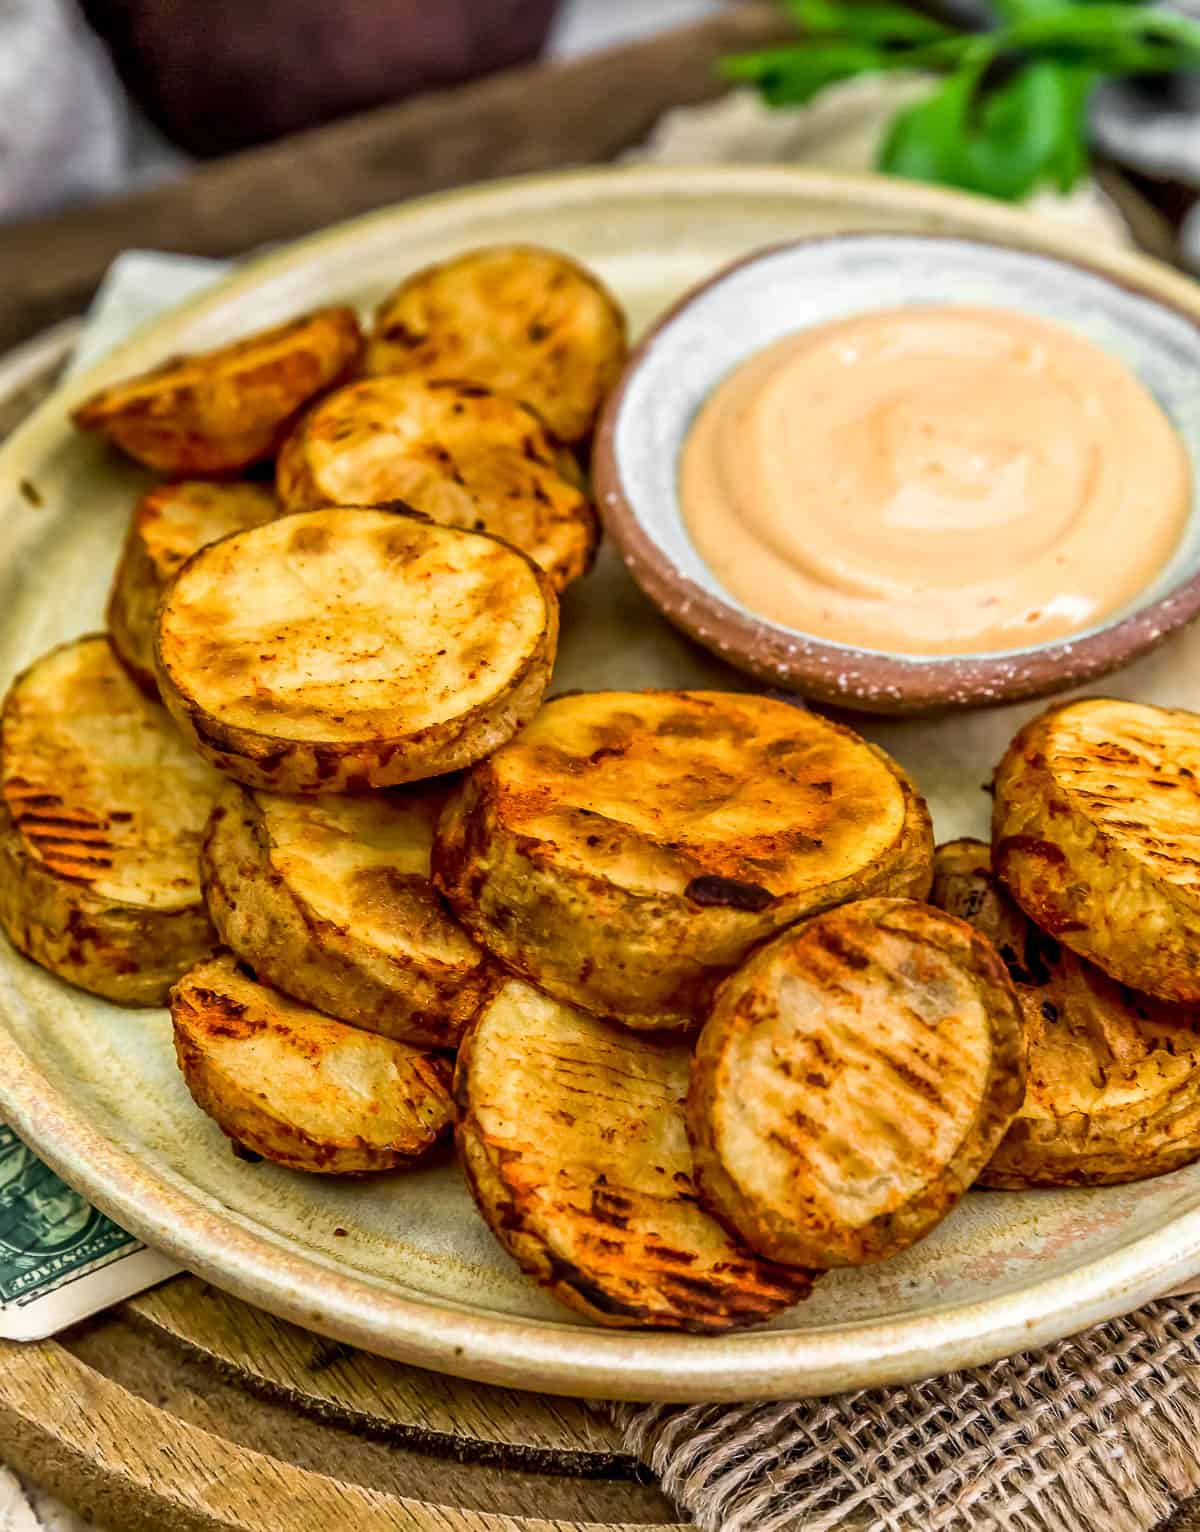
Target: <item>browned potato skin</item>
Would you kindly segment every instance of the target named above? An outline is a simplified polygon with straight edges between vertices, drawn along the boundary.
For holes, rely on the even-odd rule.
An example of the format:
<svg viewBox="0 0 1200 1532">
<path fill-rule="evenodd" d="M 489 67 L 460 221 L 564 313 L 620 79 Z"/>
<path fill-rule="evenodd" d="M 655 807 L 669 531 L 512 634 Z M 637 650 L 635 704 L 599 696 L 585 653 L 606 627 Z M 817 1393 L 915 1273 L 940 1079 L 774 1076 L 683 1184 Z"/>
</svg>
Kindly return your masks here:
<svg viewBox="0 0 1200 1532">
<path fill-rule="evenodd" d="M 160 606 L 155 653 L 156 674 L 163 701 L 198 753 L 216 768 L 252 788 L 301 794 L 358 793 L 401 785 L 462 769 L 506 741 L 536 712 L 548 683 L 557 647 L 559 603 L 547 576 L 522 552 L 489 535 L 433 526 L 428 519 L 393 507 L 340 507 L 295 515 L 209 545 L 184 564 Z M 398 562 L 423 540 L 430 549 L 446 538 L 468 538 L 500 547 L 526 567 L 519 574 L 540 600 L 545 625 L 506 683 L 477 705 L 424 727 L 404 729 L 404 718 L 397 718 L 375 738 L 347 738 L 333 713 L 326 716 L 330 738 L 271 732 L 272 714 L 265 707 L 259 729 L 230 721 L 197 701 L 189 668 L 196 660 L 197 635 L 204 628 L 202 665 L 209 680 L 215 675 L 227 689 L 250 686 L 248 651 L 232 656 L 220 635 L 220 624 L 205 613 L 186 613 L 189 575 L 206 559 L 219 571 L 242 554 L 234 545 L 286 523 L 289 547 L 302 553 L 307 546 L 335 558 L 340 542 L 359 533 L 364 518 L 372 519 L 372 534 L 396 543 Z M 271 633 L 273 648 L 287 652 L 308 613 L 300 612 L 290 627 Z M 269 561 L 278 549 L 257 543 L 246 556 L 255 571 L 260 553 Z M 181 639 L 174 628 L 179 611 L 184 611 L 189 637 Z M 412 691 L 417 689 L 415 671 L 404 678 Z M 305 630 L 305 642 L 312 648 L 313 633 Z M 396 522 L 395 532 L 381 523 Z"/>
<path fill-rule="evenodd" d="M 1122 1184 L 1171 1171 L 1200 1157 L 1200 1008 L 1169 1005 L 1129 991 L 1034 927 L 1007 895 L 992 872 L 990 848 L 981 841 L 959 840 L 937 848 L 933 902 L 970 922 L 994 943 L 1012 974 L 1024 1015 L 1028 1050 L 1027 1089 L 1023 1107 L 979 1179 L 980 1185 L 1009 1188 Z"/>
<path fill-rule="evenodd" d="M 215 947 L 217 939 L 206 910 L 200 904 L 169 912 L 116 907 L 47 869 L 29 850 L 8 808 L 0 805 L 0 925 L 20 953 L 77 988 L 126 1006 L 162 1006 L 179 973 Z"/>
<path fill-rule="evenodd" d="M 666 1329 L 713 1334 L 757 1323 L 810 1295 L 813 1272 L 774 1265 L 755 1256 L 697 1207 L 682 1107 L 689 1061 L 686 1044 L 627 1033 L 545 997 L 517 980 L 508 980 L 483 1008 L 462 1042 L 455 1073 L 456 1139 L 466 1178 L 485 1222 L 526 1274 L 561 1302 L 605 1327 Z"/>
<path fill-rule="evenodd" d="M 539 563 L 559 591 L 590 568 L 599 538 L 599 521 L 581 483 L 578 463 L 556 443 L 529 407 L 475 383 L 402 376 L 371 377 L 334 391 L 306 413 L 281 449 L 277 470 L 277 491 L 287 512 L 338 504 L 371 505 L 402 501 L 440 524 L 493 533 L 521 548 Z"/>
<path fill-rule="evenodd" d="M 832 1267 L 880 1262 L 928 1234 L 956 1204 L 987 1163 L 1020 1106 L 1025 1086 L 1021 1010 L 1006 968 L 990 943 L 964 922 L 915 901 L 874 898 L 831 909 L 758 948 L 718 992 L 693 1060 L 686 1114 L 703 1204 L 752 1248 L 772 1260 Z M 854 1006 L 866 1008 L 857 987 L 868 983 L 879 992 L 880 1020 L 874 1028 L 864 1016 L 858 1046 L 870 1050 L 876 1067 L 869 1097 L 837 1103 L 836 1093 L 847 1063 L 836 1042 L 818 1032 L 804 1054 L 789 1051 L 777 1007 L 781 986 L 803 985 L 813 994 L 845 995 L 843 1026 Z M 848 1166 L 844 1183 L 830 1185 L 822 1162 L 832 1153 L 863 1154 L 868 1172 L 882 1173 L 853 1139 L 840 1133 L 839 1113 L 861 1123 L 862 1144 L 870 1145 L 874 1117 L 862 1118 L 866 1098 L 878 1114 L 883 1143 L 903 1142 L 914 1159 L 915 1191 L 868 1218 L 843 1217 L 835 1199 L 850 1197 L 863 1173 Z M 986 1073 L 978 1097 L 945 1078 L 924 1050 L 948 1048 L 944 1029 L 960 1018 L 952 1008 L 959 993 L 947 976 L 953 966 L 982 1002 L 989 1035 Z M 974 1113 L 949 1157 L 905 1134 L 910 1109 L 944 1116 L 957 1110 L 949 1093 L 957 1089 Z M 911 946 L 899 982 L 876 954 L 876 933 L 896 933 Z M 893 1057 L 904 1036 L 885 1025 L 889 1012 L 919 1025 L 920 1048 L 909 1059 Z M 763 1076 L 746 1077 L 753 1043 L 771 1042 Z M 768 1152 L 789 1164 L 785 1195 L 774 1196 L 780 1181 L 764 1158 Z M 792 1106 L 801 1088 L 822 1094 L 823 1110 Z M 912 1007 L 910 986 L 921 986 L 924 1004 L 942 1012 L 931 1019 Z"/>
<path fill-rule="evenodd" d="M 179 980 L 170 995 L 177 1062 L 196 1104 L 237 1144 L 290 1169 L 322 1174 L 361 1174 L 402 1168 L 431 1147 L 452 1121 L 451 1062 L 392 1040 L 376 1037 L 297 1004 L 245 974 L 226 953 L 194 967 Z M 338 1069 L 324 1075 L 324 1063 L 341 1055 L 371 1055 L 375 1068 L 395 1070 L 389 1098 L 364 1101 L 360 1093 L 342 1092 Z M 237 1046 L 261 1047 L 276 1068 L 264 1069 L 262 1061 Z"/>
<path fill-rule="evenodd" d="M 112 858 L 119 855 L 120 826 L 98 821 L 96 795 L 80 777 L 88 768 L 59 749 L 41 769 L 31 759 L 12 760 L 25 726 L 22 722 L 27 684 L 46 660 L 76 651 L 88 656 L 87 669 L 113 690 L 121 710 L 134 718 L 144 709 L 148 727 L 171 728 L 160 708 L 144 699 L 115 660 L 103 636 L 95 635 L 63 645 L 32 665 L 15 680 L 5 700 L 2 724 L 4 781 L 0 801 L 0 922 L 16 949 L 74 986 L 126 1006 L 163 1005 L 170 987 L 183 971 L 213 950 L 217 939 L 200 896 L 197 873 L 194 897 L 156 905 L 124 900 L 101 888 Z M 118 809 L 121 826 L 131 823 L 134 811 Z"/>
<path fill-rule="evenodd" d="M 1050 708 L 1021 729 L 996 770 L 992 855 L 996 871 L 1031 921 L 1122 983 L 1167 1002 L 1200 1003 L 1200 881 L 1193 872 L 1200 863 L 1200 813 L 1196 808 L 1196 780 L 1200 772 L 1200 715 L 1097 697 Z"/>
<path fill-rule="evenodd" d="M 816 911 L 865 895 L 879 893 L 925 897 L 931 880 L 933 843 L 929 814 L 923 801 L 899 766 L 847 729 L 796 710 L 796 728 L 817 727 L 846 739 L 884 762 L 904 800 L 904 830 L 886 855 L 842 879 L 765 900 L 753 858 L 769 857 L 781 847 L 755 843 L 749 827 L 741 863 L 737 837 L 731 834 L 721 849 L 725 877 L 701 879 L 707 886 L 703 903 L 682 891 L 689 878 L 708 870 L 698 864 L 679 876 L 680 892 L 643 893 L 627 889 L 601 873 L 589 875 L 559 866 L 554 843 L 511 831 L 505 821 L 509 795 L 500 785 L 495 758 L 478 763 L 452 793 L 440 820 L 433 850 L 433 879 L 469 932 L 510 970 L 565 1001 L 637 1029 L 689 1028 L 702 1022 L 716 985 L 755 944 Z M 613 699 L 664 698 L 687 708 L 747 703 L 741 693 L 603 693 Z M 657 852 L 686 865 L 666 832 Z M 538 723 L 570 700 L 565 697 L 546 704 Z M 523 733 L 512 744 L 514 752 L 528 749 L 530 736 Z M 534 769 L 529 791 L 535 796 L 545 792 Z M 706 784 L 692 778 L 687 791 L 702 794 Z"/>
<path fill-rule="evenodd" d="M 355 312 L 347 307 L 325 308 L 213 350 L 171 358 L 149 372 L 109 385 L 78 405 L 71 418 L 80 430 L 98 432 L 148 467 L 178 478 L 230 474 L 274 454 L 296 415 L 314 397 L 351 373 L 360 360 L 364 342 Z"/>
<path fill-rule="evenodd" d="M 614 298 L 595 276 L 563 254 L 527 245 L 484 247 L 413 274 L 379 307 L 367 354 L 368 373 L 415 373 L 428 378 L 459 378 L 483 384 L 530 404 L 558 439 L 573 445 L 589 436 L 605 396 L 615 384 L 627 355 L 626 321 Z"/>
<path fill-rule="evenodd" d="M 411 873 L 339 890 L 346 900 L 343 919 L 319 912 L 280 869 L 263 801 L 251 790 L 230 782 L 214 806 L 201 854 L 201 876 L 210 913 L 223 941 L 265 981 L 287 994 L 347 1022 L 388 1037 L 430 1047 L 454 1048 L 467 1022 L 500 981 L 500 973 L 477 947 L 466 957 L 446 949 L 468 940 L 426 879 L 422 885 Z M 414 934 L 424 933 L 425 955 L 382 953 L 362 931 L 363 903 L 355 919 L 355 900 L 368 901 L 375 917 L 406 924 Z M 430 803 L 430 840 L 435 805 Z"/>
<path fill-rule="evenodd" d="M 106 614 L 109 637 L 116 655 L 149 697 L 159 696 L 153 661 L 156 613 L 167 584 L 190 555 L 215 538 L 263 522 L 278 514 L 278 506 L 269 488 L 253 483 L 212 483 L 201 480 L 155 487 L 136 505 L 110 591 Z M 182 500 L 195 502 L 195 531 L 212 532 L 188 543 L 180 534 L 181 528 L 170 526 L 171 508 Z"/>
</svg>

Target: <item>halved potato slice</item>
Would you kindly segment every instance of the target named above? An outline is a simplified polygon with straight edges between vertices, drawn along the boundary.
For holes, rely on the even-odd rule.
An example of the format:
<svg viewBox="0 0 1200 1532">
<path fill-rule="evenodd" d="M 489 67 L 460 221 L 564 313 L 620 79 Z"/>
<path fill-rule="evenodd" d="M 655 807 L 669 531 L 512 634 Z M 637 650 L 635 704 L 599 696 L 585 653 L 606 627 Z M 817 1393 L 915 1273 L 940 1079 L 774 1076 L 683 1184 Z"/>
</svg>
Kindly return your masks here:
<svg viewBox="0 0 1200 1532">
<path fill-rule="evenodd" d="M 200 862 L 209 911 L 224 942 L 263 979 L 290 995 L 343 1020 L 390 1037 L 428 1046 L 451 1047 L 498 978 L 496 969 L 463 930 L 432 887 L 428 866 L 434 826 L 445 790 L 431 784 L 358 798 L 302 798 L 254 791 L 229 782 L 213 810 Z"/>
<path fill-rule="evenodd" d="M 234 472 L 274 453 L 298 411 L 315 396 L 349 374 L 361 356 L 363 340 L 355 313 L 350 309 L 331 306 L 215 349 L 171 358 L 153 370 L 106 387 L 80 404 L 71 417 L 80 429 L 99 432 L 146 466 L 180 477 Z"/>
<path fill-rule="evenodd" d="M 990 848 L 980 841 L 960 840 L 937 849 L 933 902 L 968 921 L 992 941 L 1009 967 L 1024 1012 L 1028 1053 L 1026 1096 L 1020 1111 L 980 1179 L 984 1185 L 1007 1187 L 1116 1184 L 1163 1173 L 1200 1157 L 1200 1007 L 1171 1006 L 1126 989 L 1037 929 L 1016 907 L 992 872 Z"/>
<path fill-rule="evenodd" d="M 106 607 L 109 637 L 118 656 L 148 695 L 158 695 L 152 659 L 157 611 L 167 583 L 196 550 L 222 537 L 275 518 L 279 506 L 269 487 L 254 483 L 218 483 L 194 480 L 159 486 L 145 495 L 135 507 Z"/>
<path fill-rule="evenodd" d="M 1021 1010 L 1006 968 L 992 946 L 966 923 L 918 902 L 872 898 L 826 912 L 759 949 L 722 987 L 701 1036 L 692 1071 L 687 1115 L 704 1201 L 755 1250 L 771 1259 L 825 1266 L 857 1265 L 887 1259 L 931 1232 L 985 1167 L 1020 1106 L 1024 1086 Z"/>
<path fill-rule="evenodd" d="M 563 476 L 564 455 L 527 406 L 472 383 L 399 376 L 367 379 L 334 392 L 308 412 L 285 444 L 278 463 L 277 489 L 287 511 L 331 505 L 370 505 L 402 500 L 440 524 L 491 532 L 522 548 L 546 571 L 558 590 L 588 569 L 598 537 L 597 516 L 577 482 Z"/>
<path fill-rule="evenodd" d="M 697 1205 L 683 1109 L 690 1053 L 683 1044 L 635 1036 L 572 1009 L 512 979 L 482 1008 L 460 1051 L 455 1078 L 456 1138 L 469 1183 L 485 1221 L 522 1269 L 556 1298 L 602 1324 L 714 1332 L 754 1324 L 809 1295 L 812 1273 L 775 1266 L 746 1251 Z"/>
<path fill-rule="evenodd" d="M 594 275 L 563 254 L 531 246 L 496 246 L 475 250 L 411 275 L 379 308 L 367 354 L 368 373 L 408 373 L 430 378 L 455 378 L 480 383 L 531 405 L 559 439 L 572 444 L 589 435 L 602 402 L 620 374 L 627 352 L 625 319 L 615 299 Z"/>
<path fill-rule="evenodd" d="M 79 987 L 124 1004 L 161 1005 L 173 980 L 212 949 L 216 941 L 201 895 L 198 862 L 199 843 L 220 779 L 189 750 L 164 711 L 144 696 L 115 657 L 104 635 L 70 641 L 39 659 L 15 680 L 4 703 L 0 743 L 0 920 L 14 946 L 39 964 Z"/>
<path fill-rule="evenodd" d="M 430 1148 L 452 1121 L 451 1061 L 348 1025 L 297 1004 L 249 975 L 226 953 L 198 965 L 181 978 L 170 994 L 177 1061 L 195 1102 L 235 1143 L 293 1170 L 349 1175 L 401 1167 Z"/>
<path fill-rule="evenodd" d="M 633 1027 L 684 1027 L 702 1018 L 716 982 L 756 943 L 816 911 L 870 893 L 926 894 L 931 874 L 932 835 L 925 805 L 896 763 L 849 730 L 789 704 L 754 695 L 713 692 L 610 692 L 565 695 L 548 703 L 517 739 L 471 771 L 448 801 L 434 842 L 433 879 L 475 939 L 511 968 L 550 993 Z"/>
<path fill-rule="evenodd" d="M 284 517 L 203 548 L 181 570 L 160 607 L 155 664 L 163 699 L 202 756 L 251 787 L 302 793 L 363 792 L 449 772 L 472 762 L 507 740 L 537 708 L 550 675 L 557 642 L 557 600 L 548 579 L 526 555 L 488 535 L 434 525 L 420 516 L 382 509 L 336 508 Z"/>
<path fill-rule="evenodd" d="M 1089 699 L 1052 708 L 1021 729 L 996 772 L 993 838 L 995 868 L 1024 912 L 1039 926 L 1121 982 L 1170 1002 L 1200 1002 L 1200 715 L 1111 699 Z"/>
</svg>

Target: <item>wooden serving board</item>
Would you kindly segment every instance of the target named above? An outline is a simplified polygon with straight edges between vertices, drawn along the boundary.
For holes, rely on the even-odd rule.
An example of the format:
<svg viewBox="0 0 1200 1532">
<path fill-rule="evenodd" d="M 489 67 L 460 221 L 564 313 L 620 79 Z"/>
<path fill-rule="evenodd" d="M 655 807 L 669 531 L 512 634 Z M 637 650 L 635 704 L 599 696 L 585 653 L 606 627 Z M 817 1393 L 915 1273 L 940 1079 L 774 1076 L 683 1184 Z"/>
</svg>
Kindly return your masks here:
<svg viewBox="0 0 1200 1532">
<path fill-rule="evenodd" d="M 567 1532 L 583 1526 L 677 1528 L 678 1516 L 668 1499 L 639 1477 L 604 1409 L 448 1379 L 368 1356 L 274 1319 L 190 1277 L 180 1277 L 48 1342 L 0 1345 L 0 1457 L 88 1518 L 121 1532 L 311 1532 L 435 1529 L 440 1532 Z"/>
</svg>

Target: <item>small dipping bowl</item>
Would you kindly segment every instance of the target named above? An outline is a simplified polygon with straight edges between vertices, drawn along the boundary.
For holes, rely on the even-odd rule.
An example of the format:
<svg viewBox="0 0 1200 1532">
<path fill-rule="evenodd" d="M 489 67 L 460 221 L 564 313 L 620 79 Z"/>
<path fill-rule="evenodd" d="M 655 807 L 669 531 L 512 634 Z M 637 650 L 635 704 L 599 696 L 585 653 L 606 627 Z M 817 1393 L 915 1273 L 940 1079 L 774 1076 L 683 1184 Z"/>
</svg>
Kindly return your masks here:
<svg viewBox="0 0 1200 1532">
<path fill-rule="evenodd" d="M 731 663 L 769 684 L 830 704 L 878 713 L 907 713 L 983 706 L 1043 696 L 1091 681 L 1145 653 L 1200 613 L 1200 293 L 1193 313 L 1155 294 L 1156 266 L 1123 259 L 1120 280 L 1083 263 L 973 239 L 881 233 L 820 237 L 764 250 L 724 270 L 686 296 L 653 327 L 634 352 L 601 418 L 593 460 L 597 495 L 605 527 L 637 583 L 673 624 Z M 716 386 L 744 360 L 791 333 L 859 313 L 934 303 L 1010 308 L 1062 323 L 1121 359 L 1153 394 L 1185 444 L 1193 470 L 1193 505 L 1183 536 L 1165 568 L 1124 608 L 1075 636 L 1023 648 L 963 655 L 924 655 L 851 647 L 762 618 L 725 590 L 693 545 L 683 518 L 677 485 L 681 453 L 694 417 Z"/>
</svg>

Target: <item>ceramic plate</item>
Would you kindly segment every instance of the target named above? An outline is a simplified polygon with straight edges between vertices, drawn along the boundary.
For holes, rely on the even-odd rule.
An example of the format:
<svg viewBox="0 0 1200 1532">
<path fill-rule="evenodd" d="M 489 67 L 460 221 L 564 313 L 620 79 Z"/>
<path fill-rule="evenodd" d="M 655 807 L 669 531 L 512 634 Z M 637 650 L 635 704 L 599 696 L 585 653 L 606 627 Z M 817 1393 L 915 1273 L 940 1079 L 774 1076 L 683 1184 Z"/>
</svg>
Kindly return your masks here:
<svg viewBox="0 0 1200 1532">
<path fill-rule="evenodd" d="M 327 1181 L 236 1160 L 218 1130 L 194 1108 L 174 1067 L 166 1013 L 123 1011 L 68 989 L 3 948 L 0 952 L 0 1107 L 15 1129 L 67 1180 L 123 1225 L 207 1279 L 279 1315 L 387 1356 L 479 1379 L 577 1395 L 702 1400 L 812 1394 L 935 1373 L 1049 1340 L 1138 1304 L 1200 1270 L 1200 1167 L 1131 1188 L 1035 1194 L 973 1193 L 932 1237 L 897 1261 L 822 1279 L 812 1299 L 761 1330 L 717 1339 L 603 1330 L 571 1317 L 523 1279 L 480 1222 L 450 1156 L 422 1171 L 357 1182 Z M 1013 211 L 898 183 L 769 169 L 682 169 L 587 172 L 490 186 L 385 211 L 269 256 L 145 331 L 41 408 L 0 452 L 0 682 L 58 640 L 100 626 L 106 586 L 140 475 L 67 427 L 71 399 L 124 372 L 144 368 L 170 351 L 206 346 L 328 300 L 370 302 L 412 268 L 481 242 L 535 237 L 592 263 L 623 299 L 639 329 L 689 286 L 754 248 L 804 235 L 853 229 L 931 230 L 1074 254 L 1071 244 Z M 568 593 L 556 687 L 748 684 L 676 633 L 648 606 L 609 551 L 592 577 Z M 864 730 L 902 758 L 929 796 L 941 836 L 982 831 L 988 812 L 981 784 L 1028 707 L 931 722 L 870 720 Z M 1200 706 L 1200 640 L 1181 635 L 1122 676 L 1115 691 Z M 1200 299 L 1184 279 L 1125 255 L 1088 252 L 1088 260 L 1195 313 Z"/>
</svg>

